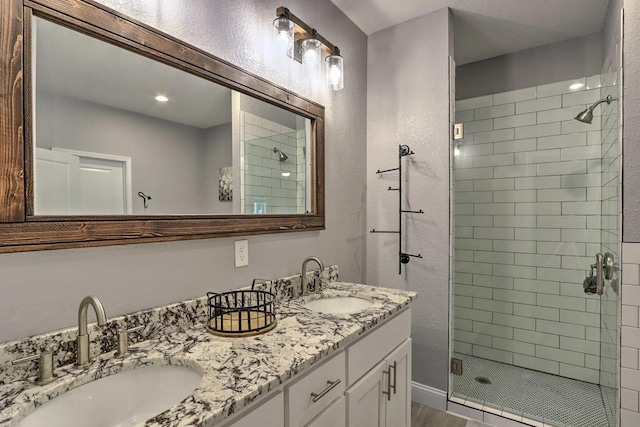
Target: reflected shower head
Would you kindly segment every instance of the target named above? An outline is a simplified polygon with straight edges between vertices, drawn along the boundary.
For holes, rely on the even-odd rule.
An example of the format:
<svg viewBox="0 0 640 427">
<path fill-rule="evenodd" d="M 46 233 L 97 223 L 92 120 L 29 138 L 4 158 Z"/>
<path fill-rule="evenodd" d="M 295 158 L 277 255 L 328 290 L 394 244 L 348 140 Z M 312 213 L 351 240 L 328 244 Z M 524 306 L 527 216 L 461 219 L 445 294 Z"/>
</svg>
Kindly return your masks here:
<svg viewBox="0 0 640 427">
<path fill-rule="evenodd" d="M 273 150 L 274 153 L 278 153 L 279 159 L 279 161 L 283 162 L 287 160 L 288 158 L 289 157 L 276 147 L 274 147 Z"/>
<path fill-rule="evenodd" d="M 593 119 L 593 110 L 601 103 L 605 102 L 610 105 L 612 101 L 616 100 L 609 95 L 603 99 L 598 101 L 576 116 L 575 119 L 579 121 L 587 124 L 591 124 Z"/>
</svg>

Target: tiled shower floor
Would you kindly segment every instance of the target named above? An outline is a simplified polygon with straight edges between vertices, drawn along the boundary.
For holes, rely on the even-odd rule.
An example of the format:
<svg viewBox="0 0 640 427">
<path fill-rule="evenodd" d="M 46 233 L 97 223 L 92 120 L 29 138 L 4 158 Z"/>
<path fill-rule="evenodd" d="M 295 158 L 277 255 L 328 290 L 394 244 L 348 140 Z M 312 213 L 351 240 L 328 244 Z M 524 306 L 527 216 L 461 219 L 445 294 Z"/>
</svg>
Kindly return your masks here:
<svg viewBox="0 0 640 427">
<path fill-rule="evenodd" d="M 472 402 L 469 406 L 479 407 L 481 405 L 489 406 L 547 424 L 565 427 L 609 427 L 599 385 L 557 376 L 462 354 L 457 354 L 453 357 L 463 359 L 463 376 L 453 375 L 453 397 Z M 476 381 L 475 377 L 484 377 L 490 380 L 492 384 L 484 385 Z"/>
</svg>

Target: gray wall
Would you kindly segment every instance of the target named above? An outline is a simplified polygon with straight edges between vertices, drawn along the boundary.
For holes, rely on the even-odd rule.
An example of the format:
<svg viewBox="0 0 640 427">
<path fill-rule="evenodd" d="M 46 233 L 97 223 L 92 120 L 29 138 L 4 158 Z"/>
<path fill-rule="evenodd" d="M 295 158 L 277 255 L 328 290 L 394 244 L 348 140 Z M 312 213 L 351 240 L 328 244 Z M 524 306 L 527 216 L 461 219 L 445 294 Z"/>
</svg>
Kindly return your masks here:
<svg viewBox="0 0 640 427">
<path fill-rule="evenodd" d="M 227 123 L 204 130 L 204 143 L 201 160 L 201 179 L 203 188 L 204 202 L 204 212 L 216 214 L 233 214 L 233 203 L 230 201 L 219 201 L 219 176 L 220 168 L 232 166 L 233 161 L 232 152 L 232 123 Z"/>
<path fill-rule="evenodd" d="M 640 3 L 636 1 L 624 1 L 624 88 L 623 167 L 623 242 L 640 242 L 640 167 L 640 106 Z M 609 8 L 618 5 L 623 0 L 617 0 Z"/>
<path fill-rule="evenodd" d="M 456 99 L 464 99 L 562 81 L 577 78 L 599 74 L 602 66 L 602 54 L 601 33 L 587 36 L 547 45 L 460 66 L 456 69 Z"/>
<path fill-rule="evenodd" d="M 405 215 L 405 250 L 414 254 L 421 253 L 424 259 L 413 259 L 403 270 L 403 274 L 398 276 L 398 235 L 367 233 L 367 283 L 417 291 L 420 295 L 414 306 L 412 324 L 413 350 L 413 380 L 443 390 L 447 389 L 448 355 L 449 198 L 449 107 L 448 66 L 450 13 L 447 9 L 443 9 L 373 34 L 369 36 L 367 119 L 368 144 L 367 151 L 367 229 L 392 230 L 398 227 L 397 193 L 386 191 L 389 186 L 397 186 L 397 174 L 376 175 L 376 170 L 392 168 L 397 165 L 398 144 L 408 144 L 416 154 L 403 160 L 406 196 L 404 208 L 424 209 L 425 215 Z M 430 40 L 416 48 L 406 49 L 406 40 Z"/>
<path fill-rule="evenodd" d="M 287 7 L 339 46 L 345 59 L 345 90 L 329 94 L 321 81 L 316 88 L 302 78 L 301 65 L 275 57 L 272 21 L 280 0 L 250 0 L 239 2 L 200 0 L 181 2 L 170 0 L 143 2 L 132 0 L 102 0 L 104 4 L 177 37 L 326 106 L 326 231 L 306 232 L 249 237 L 249 266 L 239 269 L 233 267 L 233 238 L 9 254 L 0 255 L 1 286 L 0 311 L 0 342 L 46 331 L 76 325 L 78 303 L 84 295 L 94 294 L 101 298 L 110 317 L 171 302 L 204 295 L 206 291 L 222 290 L 249 284 L 253 277 L 279 277 L 299 272 L 303 257 L 316 254 L 327 264 L 340 264 L 340 279 L 361 282 L 364 276 L 365 234 L 365 216 L 362 208 L 365 196 L 366 108 L 366 67 L 367 37 L 328 0 L 291 0 Z"/>
<path fill-rule="evenodd" d="M 201 129 L 102 105 L 46 92 L 39 92 L 37 98 L 36 123 L 36 146 L 43 148 L 59 147 L 77 150 L 131 157 L 132 173 L 133 214 L 156 214 L 169 213 L 176 214 L 201 213 L 203 208 L 201 181 L 199 170 L 203 133 Z M 142 199 L 137 196 L 139 190 L 152 197 L 145 212 Z"/>
</svg>

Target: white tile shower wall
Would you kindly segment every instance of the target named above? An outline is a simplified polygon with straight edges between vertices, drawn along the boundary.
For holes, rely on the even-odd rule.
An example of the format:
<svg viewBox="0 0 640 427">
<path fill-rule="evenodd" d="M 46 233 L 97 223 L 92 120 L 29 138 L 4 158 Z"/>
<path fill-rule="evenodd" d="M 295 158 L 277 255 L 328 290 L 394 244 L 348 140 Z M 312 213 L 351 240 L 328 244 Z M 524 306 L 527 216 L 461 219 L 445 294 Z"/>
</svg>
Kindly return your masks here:
<svg viewBox="0 0 640 427">
<path fill-rule="evenodd" d="M 600 95 L 600 89 L 570 91 L 569 86 L 577 81 L 573 80 L 506 93 L 459 101 L 457 107 L 458 121 L 465 121 L 465 137 L 460 143 L 460 155 L 455 160 L 456 257 L 454 263 L 454 351 L 594 383 L 600 383 L 601 354 L 600 345 L 600 305 L 598 297 L 584 295 L 582 284 L 596 253 L 601 252 L 601 153 L 600 108 L 595 111 L 594 125 L 579 124 L 574 128 L 563 123 L 573 121 L 577 110 L 584 109 Z"/>
<path fill-rule="evenodd" d="M 241 115 L 241 134 L 240 139 L 242 160 L 241 167 L 241 175 L 242 185 L 241 203 L 244 208 L 244 213 L 267 214 L 278 214 L 305 213 L 305 131 L 292 129 L 274 122 L 243 111 Z M 279 154 L 273 151 L 276 147 L 289 157 L 286 161 L 279 161 Z"/>
<path fill-rule="evenodd" d="M 640 325 L 639 321 L 640 303 L 640 243 L 623 243 L 622 252 L 622 321 L 621 344 L 621 426 L 640 426 L 640 403 L 639 399 L 640 391 Z"/>
</svg>

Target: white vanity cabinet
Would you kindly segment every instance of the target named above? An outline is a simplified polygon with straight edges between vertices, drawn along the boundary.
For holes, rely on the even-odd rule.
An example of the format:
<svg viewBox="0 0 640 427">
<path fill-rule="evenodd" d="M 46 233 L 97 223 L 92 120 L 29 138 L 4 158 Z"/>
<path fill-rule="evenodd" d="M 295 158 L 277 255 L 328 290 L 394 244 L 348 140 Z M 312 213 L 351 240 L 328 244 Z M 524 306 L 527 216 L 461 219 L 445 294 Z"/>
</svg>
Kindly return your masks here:
<svg viewBox="0 0 640 427">
<path fill-rule="evenodd" d="M 411 388 L 411 310 L 407 309 L 384 323 L 319 365 L 284 387 L 284 393 L 277 391 L 275 397 L 269 397 L 246 415 L 228 423 L 226 427 L 270 426 L 289 427 L 410 427 Z"/>
<path fill-rule="evenodd" d="M 347 427 L 410 427 L 411 385 L 411 365 L 410 310 L 406 310 L 376 331 L 347 348 L 349 387 L 346 392 L 347 404 Z M 360 377 L 362 371 L 366 372 Z"/>
</svg>

